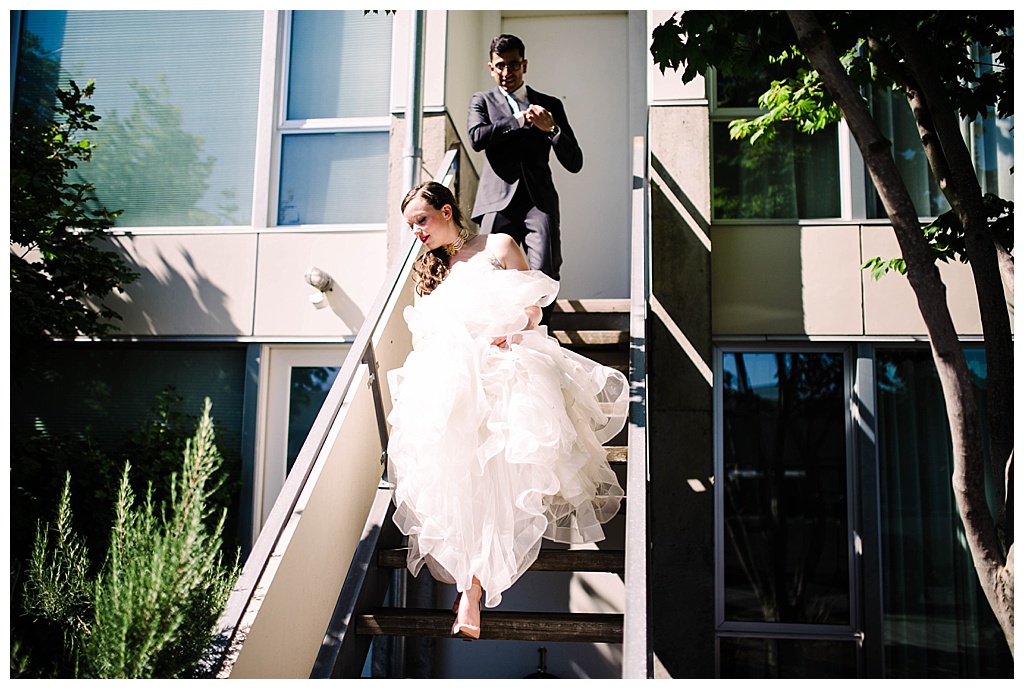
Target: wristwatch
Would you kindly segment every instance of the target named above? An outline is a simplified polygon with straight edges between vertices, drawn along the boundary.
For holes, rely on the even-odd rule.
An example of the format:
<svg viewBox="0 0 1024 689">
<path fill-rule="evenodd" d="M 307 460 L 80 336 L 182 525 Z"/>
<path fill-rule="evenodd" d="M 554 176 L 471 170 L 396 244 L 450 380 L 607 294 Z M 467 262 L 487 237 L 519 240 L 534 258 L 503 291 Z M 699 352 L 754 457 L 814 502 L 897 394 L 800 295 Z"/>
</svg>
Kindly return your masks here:
<svg viewBox="0 0 1024 689">
<path fill-rule="evenodd" d="M 560 129 L 556 123 L 552 128 L 547 134 L 550 139 L 554 139 L 560 133 Z"/>
</svg>

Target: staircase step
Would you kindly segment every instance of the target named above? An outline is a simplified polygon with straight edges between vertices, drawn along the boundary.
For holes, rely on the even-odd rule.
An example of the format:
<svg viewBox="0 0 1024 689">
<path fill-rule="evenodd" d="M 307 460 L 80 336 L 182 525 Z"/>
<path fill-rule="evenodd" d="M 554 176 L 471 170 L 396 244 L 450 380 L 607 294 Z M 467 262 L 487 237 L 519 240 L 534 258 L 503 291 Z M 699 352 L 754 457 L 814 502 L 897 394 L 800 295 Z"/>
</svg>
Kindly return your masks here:
<svg viewBox="0 0 1024 689">
<path fill-rule="evenodd" d="M 549 331 L 562 345 L 591 347 L 628 344 L 629 340 L 630 303 L 629 299 L 585 299 L 581 300 L 559 299 L 555 304 L 550 319 Z"/>
<path fill-rule="evenodd" d="M 606 572 L 621 573 L 625 571 L 623 550 L 597 550 L 541 549 L 536 560 L 530 567 L 530 571 L 547 571 Z M 403 547 L 391 549 L 382 549 L 378 555 L 378 567 L 397 569 L 406 567 L 408 548 Z"/>
<path fill-rule="evenodd" d="M 557 299 L 554 305 L 553 313 L 579 313 L 584 312 L 595 313 L 630 313 L 630 301 L 627 297 L 619 299 Z"/>
<path fill-rule="evenodd" d="M 553 328 L 549 332 L 564 346 L 579 347 L 584 346 L 591 347 L 596 346 L 629 345 L 629 332 L 625 330 L 569 330 Z"/>
<path fill-rule="evenodd" d="M 493 639 L 558 642 L 623 643 L 623 615 L 607 613 L 570 613 L 506 612 L 484 610 L 481 616 L 481 639 Z M 450 637 L 454 616 L 451 611 L 431 609 L 414 609 L 381 608 L 357 617 L 357 634 L 399 636 Z"/>
</svg>

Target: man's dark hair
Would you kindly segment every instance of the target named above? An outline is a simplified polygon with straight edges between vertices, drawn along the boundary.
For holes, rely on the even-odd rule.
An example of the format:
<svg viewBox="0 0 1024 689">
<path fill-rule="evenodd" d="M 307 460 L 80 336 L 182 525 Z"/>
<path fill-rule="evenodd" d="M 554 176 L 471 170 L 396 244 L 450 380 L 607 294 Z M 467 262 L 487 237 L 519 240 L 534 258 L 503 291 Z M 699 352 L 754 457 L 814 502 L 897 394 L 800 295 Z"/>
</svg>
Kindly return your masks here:
<svg viewBox="0 0 1024 689">
<path fill-rule="evenodd" d="M 495 37 L 491 42 L 489 58 L 493 55 L 499 55 L 507 51 L 514 50 L 518 50 L 521 58 L 525 58 L 525 46 L 521 39 L 513 35 L 507 34 L 502 34 Z"/>
</svg>

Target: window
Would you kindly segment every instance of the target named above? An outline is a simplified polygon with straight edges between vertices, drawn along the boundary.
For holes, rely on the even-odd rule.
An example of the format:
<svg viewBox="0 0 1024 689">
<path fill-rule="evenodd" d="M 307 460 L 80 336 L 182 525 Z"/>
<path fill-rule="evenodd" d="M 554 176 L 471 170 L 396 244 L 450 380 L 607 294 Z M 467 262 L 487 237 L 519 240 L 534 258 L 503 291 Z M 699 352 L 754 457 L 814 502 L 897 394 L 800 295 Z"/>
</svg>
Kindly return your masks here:
<svg viewBox="0 0 1024 689">
<path fill-rule="evenodd" d="M 1013 677 L 1013 662 L 1001 630 L 981 590 L 966 541 L 951 486 L 952 447 L 941 387 L 929 350 L 915 349 L 881 349 L 876 352 L 882 567 L 886 677 L 894 678 Z M 986 368 L 983 348 L 964 348 L 984 425 Z M 985 474 L 990 485 L 995 472 L 988 470 Z"/>
<path fill-rule="evenodd" d="M 870 93 L 869 104 L 875 121 L 885 136 L 892 142 L 895 162 L 907 186 L 919 216 L 932 217 L 948 211 L 950 207 L 930 171 L 915 121 L 903 93 L 876 87 Z M 971 150 L 979 182 L 983 193 L 991 193 L 1008 200 L 1013 200 L 1013 117 L 1002 119 L 991 113 L 988 117 L 963 124 L 963 135 Z M 873 218 L 886 218 L 885 211 L 870 179 L 865 170 L 865 186 L 869 203 L 866 216 Z M 978 53 L 975 57 L 979 74 L 992 69 L 991 53 L 986 49 L 976 49 Z"/>
<path fill-rule="evenodd" d="M 713 122 L 714 177 L 713 188 L 714 218 L 719 219 L 762 219 L 831 218 L 840 216 L 840 201 L 837 175 L 838 161 L 837 127 L 832 125 L 828 130 L 812 136 L 800 133 L 792 126 L 783 126 L 771 142 L 760 140 L 753 146 L 748 139 L 730 140 L 727 122 Z"/>
<path fill-rule="evenodd" d="M 716 473 L 718 575 L 717 593 L 719 665 L 723 677 L 792 677 L 802 671 L 821 676 L 857 676 L 857 665 L 849 487 L 848 398 L 844 351 L 753 351 L 729 350 L 722 352 L 720 369 L 720 457 Z"/>
<path fill-rule="evenodd" d="M 113 443 L 137 427 L 155 407 L 158 398 L 168 386 L 181 398 L 180 412 L 191 415 L 201 416 L 204 398 L 209 397 L 212 403 L 211 414 L 219 430 L 216 443 L 222 453 L 237 457 L 241 452 L 246 355 L 246 345 L 175 345 L 167 344 L 133 345 L 98 343 L 54 343 L 46 346 L 43 373 L 12 368 L 12 391 L 20 401 L 11 408 L 11 426 L 14 433 L 42 432 L 46 434 L 88 436 L 101 443 Z"/>
<path fill-rule="evenodd" d="M 774 65 L 770 72 L 739 76 L 718 75 L 714 81 L 715 94 L 712 118 L 713 215 L 715 220 L 789 220 L 801 218 L 832 218 L 841 216 L 839 165 L 838 126 L 834 126 L 814 135 L 801 134 L 793 126 L 783 126 L 771 141 L 761 139 L 753 146 L 748 139 L 732 140 L 729 134 L 729 121 L 761 115 L 757 100 L 772 80 L 791 76 L 791 67 Z"/>
<path fill-rule="evenodd" d="M 895 345 L 873 348 L 860 344 L 863 373 L 874 384 L 874 401 L 853 399 L 854 378 L 843 349 L 736 347 L 719 350 L 716 372 L 716 641 L 720 676 L 749 678 L 856 677 L 870 671 L 891 678 L 992 678 L 1013 676 L 1013 658 L 978 582 L 952 490 L 952 449 L 941 389 L 930 352 L 918 346 Z M 980 345 L 964 347 L 982 420 L 986 424 L 984 350 Z M 991 510 L 995 513 L 994 470 L 986 469 Z M 846 440 L 850 430 L 859 426 L 861 440 Z"/>
<path fill-rule="evenodd" d="M 386 204 L 390 114 L 390 69 L 392 20 L 389 15 L 364 14 L 361 10 L 341 11 L 292 11 L 289 32 L 287 81 L 280 132 L 280 180 L 277 195 L 277 221 L 278 225 L 385 223 L 387 209 Z"/>
<path fill-rule="evenodd" d="M 80 168 L 81 177 L 95 186 L 101 204 L 123 211 L 114 224 L 119 228 L 236 227 L 369 224 L 382 228 L 386 220 L 389 147 L 392 16 L 354 11 L 21 11 L 17 45 L 16 104 L 51 106 L 54 89 L 72 79 L 81 86 L 94 79 L 97 88 L 91 102 L 102 119 L 88 137 L 96 146 L 93 160 Z M 282 22 L 282 46 L 264 39 Z M 261 71 L 262 65 L 280 65 L 281 79 L 274 70 Z M 278 80 L 282 91 L 268 98 Z"/>
<path fill-rule="evenodd" d="M 770 72 L 736 76 L 718 74 L 713 81 L 712 138 L 713 215 L 715 220 L 766 220 L 887 218 L 885 211 L 845 123 L 813 135 L 799 134 L 794 127 L 783 127 L 775 140 L 751 145 L 749 140 L 732 141 L 727 129 L 731 120 L 756 117 L 761 113 L 756 101 L 772 80 L 790 76 L 785 66 L 774 65 Z M 881 131 L 892 143 L 895 160 L 921 217 L 934 217 L 950 209 L 929 168 L 916 125 L 902 93 L 875 86 L 869 94 L 869 107 Z M 982 191 L 1013 201 L 1013 118 L 1002 119 L 992 116 L 964 124 L 963 133 L 972 152 Z M 983 50 L 978 57 L 979 73 L 992 67 Z"/>
<path fill-rule="evenodd" d="M 19 106 L 53 98 L 53 89 L 72 79 L 81 86 L 94 79 L 97 88 L 91 101 L 101 118 L 97 131 L 86 134 L 96 147 L 92 161 L 80 168 L 81 175 L 96 187 L 101 204 L 124 212 L 115 222 L 118 227 L 245 225 L 251 224 L 263 16 L 262 11 L 27 11 L 22 13 L 16 81 Z"/>
<path fill-rule="evenodd" d="M 785 623 L 850 624 L 847 482 L 843 353 L 751 352 L 724 352 L 723 357 L 723 482 L 726 535 L 725 562 L 725 620 Z"/>
</svg>

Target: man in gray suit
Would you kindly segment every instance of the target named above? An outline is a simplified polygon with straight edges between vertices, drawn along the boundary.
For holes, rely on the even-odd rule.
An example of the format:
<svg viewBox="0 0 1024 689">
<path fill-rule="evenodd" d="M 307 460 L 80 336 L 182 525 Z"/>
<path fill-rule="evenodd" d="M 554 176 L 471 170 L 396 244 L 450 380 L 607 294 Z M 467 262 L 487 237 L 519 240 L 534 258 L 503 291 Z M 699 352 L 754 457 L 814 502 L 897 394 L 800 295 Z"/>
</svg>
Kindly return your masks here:
<svg viewBox="0 0 1024 689">
<path fill-rule="evenodd" d="M 498 88 L 474 94 L 469 107 L 468 130 L 473 150 L 484 152 L 485 160 L 471 217 L 479 224 L 482 233 L 502 232 L 511 235 L 524 249 L 531 269 L 540 270 L 557 281 L 562 260 L 560 244 L 558 196 L 552 180 L 549 158 L 552 148 L 560 164 L 571 173 L 579 172 L 583 163 L 583 156 L 559 99 L 536 91 L 524 84 L 528 66 L 523 42 L 515 36 L 502 33 L 491 42 L 488 68 Z"/>
</svg>

